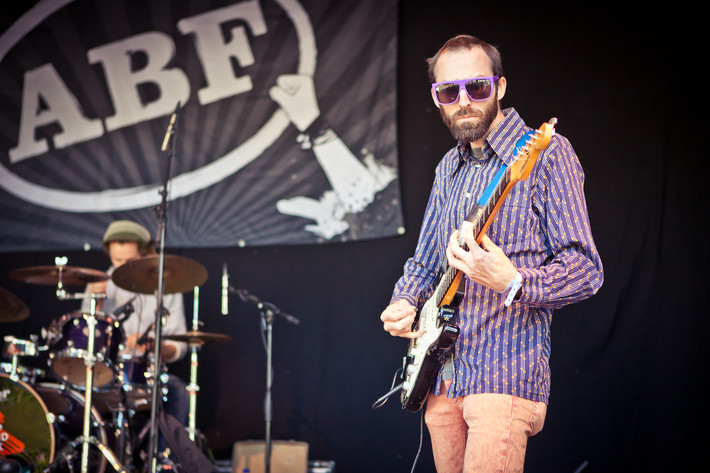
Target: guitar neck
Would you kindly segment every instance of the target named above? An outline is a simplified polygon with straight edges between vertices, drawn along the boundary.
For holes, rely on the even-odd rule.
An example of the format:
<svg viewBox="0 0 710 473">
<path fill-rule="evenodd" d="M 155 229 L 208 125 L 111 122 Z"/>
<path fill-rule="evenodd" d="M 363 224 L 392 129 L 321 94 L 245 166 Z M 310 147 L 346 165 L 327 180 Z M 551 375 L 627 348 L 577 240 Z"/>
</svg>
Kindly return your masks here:
<svg viewBox="0 0 710 473">
<path fill-rule="evenodd" d="M 512 187 L 510 168 L 504 165 L 496 175 L 487 189 L 466 218 L 460 230 L 459 243 L 463 248 L 467 249 L 463 235 L 465 223 L 470 224 L 477 243 L 481 241 L 502 203 Z M 432 297 L 439 307 L 450 304 L 457 294 L 464 274 L 445 263 L 439 282 Z"/>
<path fill-rule="evenodd" d="M 464 221 L 472 225 L 472 231 L 475 237 L 476 242 L 480 244 L 482 239 L 510 190 L 515 183 L 511 178 L 510 168 L 504 165 L 494 178 L 492 183 L 476 204 Z M 461 241 L 465 248 L 465 243 L 462 236 Z M 460 232 L 463 233 L 463 224 Z"/>
<path fill-rule="evenodd" d="M 463 248 L 468 249 L 463 234 L 469 230 L 466 226 L 472 226 L 472 232 L 475 237 L 476 242 L 480 244 L 487 231 L 505 199 L 514 185 L 519 181 L 527 179 L 535 163 L 540 152 L 547 147 L 552 137 L 557 120 L 553 118 L 539 129 L 525 134 L 518 142 L 516 146 L 517 150 L 510 166 L 504 164 L 494 177 L 463 223 L 459 231 L 459 243 Z M 453 269 L 445 262 L 443 273 L 436 288 L 434 296 L 440 307 L 450 303 L 454 298 L 462 282 L 463 274 Z"/>
</svg>

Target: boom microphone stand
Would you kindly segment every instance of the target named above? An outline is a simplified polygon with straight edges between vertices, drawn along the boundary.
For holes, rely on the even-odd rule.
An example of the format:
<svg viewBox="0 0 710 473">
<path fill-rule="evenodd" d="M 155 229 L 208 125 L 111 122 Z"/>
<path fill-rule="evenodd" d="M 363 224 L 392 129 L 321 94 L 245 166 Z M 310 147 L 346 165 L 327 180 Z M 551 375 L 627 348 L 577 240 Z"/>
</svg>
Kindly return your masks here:
<svg viewBox="0 0 710 473">
<path fill-rule="evenodd" d="M 255 296 L 242 289 L 234 289 L 230 287 L 230 292 L 235 292 L 245 302 L 253 303 L 260 311 L 262 329 L 266 334 L 265 346 L 266 350 L 266 388 L 264 402 L 265 432 L 265 473 L 271 473 L 271 462 L 272 440 L 271 435 L 272 413 L 272 399 L 271 395 L 273 374 L 272 365 L 272 345 L 273 321 L 276 316 L 280 316 L 289 322 L 296 325 L 300 323 L 299 319 L 282 311 L 271 303 L 261 301 Z"/>
<path fill-rule="evenodd" d="M 177 133 L 180 108 L 179 101 L 175 110 L 171 116 L 167 131 L 161 148 L 164 152 L 167 148 L 168 142 L 170 142 L 170 149 L 168 153 L 168 162 L 163 187 L 161 191 L 161 203 L 156 208 L 158 223 L 158 283 L 156 293 L 157 304 L 156 309 L 156 321 L 154 329 L 154 358 L 156 365 L 153 375 L 153 386 L 151 396 L 150 438 L 149 445 L 149 455 L 147 464 L 152 472 L 157 471 L 158 443 L 159 434 L 158 421 L 158 407 L 159 393 L 162 392 L 160 375 L 162 331 L 164 310 L 164 275 L 165 253 L 165 243 L 168 197 L 168 190 L 171 177 L 171 167 L 175 152 L 175 137 Z"/>
</svg>

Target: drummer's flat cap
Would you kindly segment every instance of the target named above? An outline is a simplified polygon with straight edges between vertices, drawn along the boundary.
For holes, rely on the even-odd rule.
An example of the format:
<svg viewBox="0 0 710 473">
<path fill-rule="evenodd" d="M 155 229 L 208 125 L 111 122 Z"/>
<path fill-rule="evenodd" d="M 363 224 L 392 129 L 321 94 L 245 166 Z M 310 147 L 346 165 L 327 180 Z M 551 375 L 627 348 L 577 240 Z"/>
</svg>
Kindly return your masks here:
<svg viewBox="0 0 710 473">
<path fill-rule="evenodd" d="M 118 220 L 113 222 L 108 226 L 103 238 L 103 244 L 105 245 L 112 241 L 135 241 L 144 245 L 149 243 L 151 240 L 151 234 L 145 227 L 135 222 L 128 220 Z"/>
</svg>

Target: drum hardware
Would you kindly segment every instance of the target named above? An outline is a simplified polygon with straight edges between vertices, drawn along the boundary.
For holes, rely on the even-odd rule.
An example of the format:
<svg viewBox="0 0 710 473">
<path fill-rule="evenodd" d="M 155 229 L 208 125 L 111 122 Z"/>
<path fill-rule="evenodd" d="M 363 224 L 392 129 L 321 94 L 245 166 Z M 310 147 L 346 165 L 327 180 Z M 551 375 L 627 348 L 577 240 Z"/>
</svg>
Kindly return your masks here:
<svg viewBox="0 0 710 473">
<path fill-rule="evenodd" d="M 178 256 L 164 254 L 164 211 L 165 199 L 159 210 L 162 214 L 160 219 L 159 238 L 159 247 L 158 254 L 130 261 L 115 269 L 111 277 L 114 284 L 126 290 L 142 294 L 156 294 L 158 312 L 155 320 L 161 322 L 152 325 L 140 338 L 137 343 L 141 343 L 147 341 L 149 330 L 154 329 L 154 360 L 160 360 L 162 337 L 163 316 L 168 315 L 162 302 L 165 294 L 184 293 L 203 284 L 207 278 L 207 271 L 202 265 L 190 259 Z M 158 409 L 160 405 L 157 401 L 162 389 L 160 370 L 154 368 L 150 405 L 151 409 L 149 455 L 148 463 L 152 471 L 156 471 L 158 458 Z M 193 403 L 195 392 L 189 390 L 197 388 L 194 383 L 187 388 Z"/>
<path fill-rule="evenodd" d="M 195 440 L 197 430 L 195 426 L 196 422 L 196 396 L 200 388 L 197 382 L 198 356 L 199 349 L 207 342 L 226 342 L 232 340 L 232 337 L 224 334 L 202 332 L 197 330 L 193 330 L 184 334 L 166 335 L 164 338 L 168 340 L 179 341 L 188 343 L 190 350 L 190 383 L 187 388 L 190 398 L 189 422 L 188 433 L 191 440 Z"/>
<path fill-rule="evenodd" d="M 72 385 L 82 391 L 85 387 L 84 359 L 89 356 L 88 337 L 89 333 L 88 320 L 88 314 L 77 311 L 62 316 L 51 328 L 51 348 L 48 361 L 52 373 L 59 379 Z M 94 335 L 94 387 L 104 387 L 113 383 L 115 379 L 115 373 L 114 368 L 123 339 L 123 334 L 117 321 L 100 313 L 94 314 L 96 327 Z"/>
<path fill-rule="evenodd" d="M 62 290 L 64 286 L 82 286 L 94 282 L 104 281 L 109 279 L 108 273 L 87 268 L 66 266 L 67 257 L 59 257 L 55 259 L 55 265 L 25 267 L 10 271 L 9 276 L 13 279 L 23 282 L 32 284 L 49 285 L 53 286 L 58 285 Z"/>
<path fill-rule="evenodd" d="M 130 427 L 129 420 L 126 414 L 125 404 L 121 404 L 117 407 L 113 408 L 113 415 L 115 428 L 114 435 L 114 439 L 120 462 L 124 465 L 133 462 L 129 461 L 130 455 Z"/>
<path fill-rule="evenodd" d="M 199 385 L 197 381 L 198 361 L 198 353 L 200 345 L 193 343 L 189 343 L 190 351 L 190 383 L 187 388 L 189 399 L 188 424 L 188 435 L 191 441 L 195 442 L 196 436 L 196 406 L 197 394 L 199 390 Z M 192 327 L 194 332 L 199 329 L 199 286 L 195 286 L 193 293 L 193 316 Z"/>
<path fill-rule="evenodd" d="M 31 384 L 20 381 L 13 381 L 8 375 L 0 374 L 0 399 L 2 403 L 2 411 L 0 415 L 4 437 L 12 438 L 10 442 L 0 442 L 0 457 L 15 459 L 28 471 L 60 473 L 66 471 L 73 472 L 78 464 L 75 451 L 73 455 L 67 442 L 79 433 L 83 417 L 84 399 L 80 394 L 61 385 L 52 383 L 41 383 Z M 106 442 L 106 436 L 99 413 L 94 409 L 90 409 L 92 421 L 92 433 L 102 447 Z M 103 473 L 107 462 L 103 455 L 93 450 L 90 462 L 92 473 Z"/>
<path fill-rule="evenodd" d="M 77 446 L 81 444 L 81 473 L 88 473 L 89 451 L 90 444 L 95 445 L 118 473 L 125 473 L 126 471 L 110 449 L 91 435 L 91 419 L 92 399 L 94 388 L 94 369 L 97 359 L 95 352 L 96 330 L 97 325 L 96 310 L 98 300 L 105 298 L 105 294 L 89 294 L 90 302 L 90 311 L 82 316 L 86 322 L 88 330 L 88 339 L 85 353 L 82 354 L 85 366 L 85 404 L 82 434 L 70 442 L 64 450 L 69 451 L 76 451 Z M 66 265 L 68 261 L 66 257 L 56 257 L 55 261 L 57 278 L 57 297 L 61 300 L 86 299 L 86 294 L 72 294 L 65 291 L 63 278 Z M 90 281 L 85 280 L 81 282 L 85 284 Z"/>
<path fill-rule="evenodd" d="M 106 446 L 105 438 L 92 431 L 98 424 L 84 419 L 81 431 L 57 446 L 57 455 L 51 454 L 52 466 L 45 472 L 56 472 L 68 467 L 77 471 L 81 460 L 81 472 L 94 471 L 97 455 L 104 464 L 108 461 L 118 473 L 133 471 L 132 452 L 134 436 L 129 435 L 131 417 L 137 411 L 157 404 L 150 401 L 151 394 L 162 394 L 164 381 L 152 362 L 126 382 L 121 378 L 124 365 L 114 358 L 114 350 L 124 341 L 114 337 L 122 334 L 119 321 L 96 311 L 99 303 L 106 294 L 73 293 L 66 290 L 71 286 L 103 281 L 110 278 L 106 273 L 78 267 L 69 267 L 67 257 L 56 257 L 54 266 L 42 266 L 22 268 L 11 272 L 11 278 L 34 284 L 56 285 L 56 297 L 63 301 L 90 299 L 90 309 L 87 314 L 79 311 L 66 314 L 42 330 L 42 347 L 37 344 L 38 336 L 32 336 L 30 341 L 14 338 L 6 340 L 14 346 L 7 351 L 16 351 L 12 365 L 3 364 L 3 369 L 15 379 L 20 371 L 18 356 L 35 356 L 37 351 L 50 351 L 51 372 L 61 383 L 63 392 L 79 396 L 72 388 L 84 391 L 85 396 L 80 398 L 86 402 L 85 418 L 91 418 L 97 400 L 111 411 L 112 441 L 111 445 L 116 453 Z M 166 287 L 166 293 L 183 292 L 187 285 L 202 284 L 206 279 L 206 272 L 202 266 L 185 258 L 164 256 L 164 277 L 158 273 L 157 277 L 166 281 L 162 284 L 149 283 L 149 278 L 138 276 L 136 271 L 150 272 L 155 262 L 135 264 L 128 277 L 137 279 L 134 292 L 147 293 L 154 287 Z M 195 330 L 182 335 L 191 347 L 196 361 L 198 347 L 208 341 L 225 341 L 232 338 L 224 335 L 200 332 L 195 324 Z M 198 390 L 196 372 L 190 387 L 192 396 L 192 421 L 190 432 L 195 433 L 195 397 Z M 68 422 L 58 408 L 59 414 L 49 413 L 47 417 L 53 422 Z M 149 431 L 153 437 L 157 428 L 152 421 L 144 427 L 143 438 Z M 11 319 L 0 311 L 0 322 Z M 116 309 L 123 320 L 130 315 Z M 111 386 L 120 386 L 115 394 L 108 390 Z M 160 343 L 155 343 L 155 354 L 159 356 Z M 76 428 L 79 424 L 75 414 L 71 420 Z M 159 338 L 160 323 L 153 326 Z M 143 381 L 146 389 L 134 389 Z M 83 367 L 83 376 L 79 376 L 79 367 Z M 124 307 L 126 312 L 131 311 L 133 307 Z M 163 323 L 165 317 L 157 317 Z M 101 399 L 107 392 L 109 397 Z"/>
<path fill-rule="evenodd" d="M 204 332 L 195 330 L 181 334 L 165 335 L 164 338 L 168 340 L 179 341 L 200 346 L 208 342 L 227 342 L 232 340 L 231 336 L 225 334 Z"/>
<path fill-rule="evenodd" d="M 46 371 L 36 368 L 31 368 L 18 364 L 13 367 L 13 362 L 2 362 L 0 365 L 0 373 L 8 375 L 12 380 L 19 380 L 32 385 L 39 379 L 47 377 Z"/>
<path fill-rule="evenodd" d="M 11 362 L 7 363 L 0 363 L 0 373 L 6 374 L 14 381 L 22 381 L 30 384 L 34 384 L 38 378 L 42 378 L 46 376 L 45 371 L 38 368 L 23 366 L 20 362 L 20 357 L 36 357 L 40 351 L 46 350 L 46 347 L 39 346 L 37 342 L 38 338 L 36 335 L 31 335 L 29 340 L 21 339 L 15 337 L 11 335 L 4 336 L 5 345 L 3 354 L 11 358 Z"/>
<path fill-rule="evenodd" d="M 231 340 L 232 337 L 223 334 L 213 333 L 212 334 L 199 331 L 200 324 L 199 319 L 199 286 L 194 286 L 192 331 L 182 334 L 166 335 L 164 338 L 168 340 L 188 342 L 190 350 L 190 383 L 187 387 L 189 398 L 188 436 L 194 443 L 197 437 L 196 416 L 197 393 L 200 389 L 197 379 L 198 365 L 198 353 L 202 345 L 207 341 L 216 341 L 223 342 Z"/>
<path fill-rule="evenodd" d="M 152 255 L 127 262 L 114 271 L 111 278 L 116 285 L 128 291 L 151 295 L 155 294 L 159 286 L 159 269 L 161 262 L 159 255 Z M 164 268 L 163 272 L 164 284 L 164 294 L 183 293 L 190 291 L 196 286 L 202 285 L 207 279 L 207 271 L 204 266 L 188 258 L 172 255 L 164 255 Z"/>
<path fill-rule="evenodd" d="M 97 402 L 97 408 L 102 412 L 123 410 L 131 416 L 136 413 L 150 408 L 150 401 L 155 365 L 150 352 L 146 352 L 143 356 L 135 357 L 124 354 L 120 355 L 116 366 L 118 371 L 115 384 L 95 392 L 94 397 Z"/>
</svg>

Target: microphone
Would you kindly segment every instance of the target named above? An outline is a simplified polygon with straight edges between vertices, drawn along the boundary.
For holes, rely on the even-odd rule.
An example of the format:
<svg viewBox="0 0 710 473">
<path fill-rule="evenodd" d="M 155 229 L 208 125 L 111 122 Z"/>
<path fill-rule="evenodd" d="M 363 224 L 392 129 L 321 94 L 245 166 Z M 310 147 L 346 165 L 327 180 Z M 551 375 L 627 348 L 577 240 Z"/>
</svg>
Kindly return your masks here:
<svg viewBox="0 0 710 473">
<path fill-rule="evenodd" d="M 134 311 L 132 303 L 137 299 L 138 295 L 134 295 L 129 301 L 122 305 L 117 308 L 112 314 L 113 318 L 117 318 L 120 314 L 124 314 L 124 318 Z"/>
<path fill-rule="evenodd" d="M 161 151 L 166 151 L 170 138 L 173 133 L 174 126 L 180 106 L 180 102 L 178 102 L 175 110 L 172 114 L 168 126 L 161 148 Z"/>
<path fill-rule="evenodd" d="M 229 312 L 228 306 L 229 286 L 229 275 L 227 271 L 227 263 L 225 262 L 223 263 L 222 284 L 222 288 L 221 311 L 222 315 L 227 315 Z"/>
</svg>

